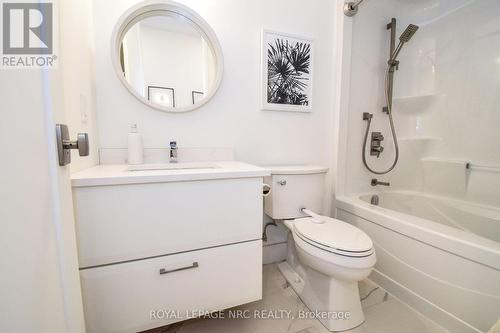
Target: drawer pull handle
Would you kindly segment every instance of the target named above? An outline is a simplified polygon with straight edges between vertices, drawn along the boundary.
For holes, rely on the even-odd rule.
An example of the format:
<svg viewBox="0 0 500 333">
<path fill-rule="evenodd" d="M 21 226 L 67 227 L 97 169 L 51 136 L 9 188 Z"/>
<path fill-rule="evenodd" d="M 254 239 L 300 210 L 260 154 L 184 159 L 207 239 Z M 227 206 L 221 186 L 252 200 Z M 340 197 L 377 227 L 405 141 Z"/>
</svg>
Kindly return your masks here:
<svg viewBox="0 0 500 333">
<path fill-rule="evenodd" d="M 176 272 L 185 270 L 192 269 L 199 267 L 199 266 L 198 262 L 192 262 L 194 263 L 190 266 L 183 267 L 175 269 L 169 270 L 163 269 L 165 268 L 160 269 L 159 274 L 162 275 Z"/>
</svg>

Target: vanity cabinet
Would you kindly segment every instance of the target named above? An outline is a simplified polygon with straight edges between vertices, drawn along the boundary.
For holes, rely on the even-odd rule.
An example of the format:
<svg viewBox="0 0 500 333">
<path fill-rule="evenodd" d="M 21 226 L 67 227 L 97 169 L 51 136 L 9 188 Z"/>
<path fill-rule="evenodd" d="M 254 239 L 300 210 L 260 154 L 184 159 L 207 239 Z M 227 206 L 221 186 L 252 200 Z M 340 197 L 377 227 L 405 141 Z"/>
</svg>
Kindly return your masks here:
<svg viewBox="0 0 500 333">
<path fill-rule="evenodd" d="M 87 332 L 137 332 L 186 319 L 200 311 L 214 311 L 261 299 L 261 289 L 262 262 L 259 254 L 262 250 L 261 241 L 248 242 L 196 251 L 83 270 L 80 273 L 84 299 Z M 159 270 L 172 271 L 161 275 Z"/>
<path fill-rule="evenodd" d="M 262 179 L 253 178 L 210 180 L 141 184 L 131 184 L 75 188 L 74 193 L 75 216 L 77 221 L 77 229 L 80 267 L 91 267 L 105 264 L 205 248 L 261 238 L 262 222 Z"/>
<path fill-rule="evenodd" d="M 112 168 L 100 167 L 74 175 L 73 193 L 82 290 L 87 332 L 136 332 L 187 319 L 199 312 L 220 310 L 260 299 L 262 287 L 262 221 L 263 217 L 262 180 L 268 171 L 243 164 L 231 164 L 234 168 L 246 166 L 248 172 L 229 172 L 231 168 L 203 175 L 203 171 L 176 172 L 168 171 L 154 173 L 154 177 L 146 171 L 113 174 Z"/>
</svg>

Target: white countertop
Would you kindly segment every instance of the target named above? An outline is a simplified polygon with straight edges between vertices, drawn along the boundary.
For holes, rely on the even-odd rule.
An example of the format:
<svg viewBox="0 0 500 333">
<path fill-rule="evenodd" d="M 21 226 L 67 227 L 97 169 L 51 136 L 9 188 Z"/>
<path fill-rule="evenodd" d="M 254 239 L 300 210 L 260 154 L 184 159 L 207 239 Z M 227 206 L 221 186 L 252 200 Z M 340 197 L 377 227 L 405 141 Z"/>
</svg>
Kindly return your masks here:
<svg viewBox="0 0 500 333">
<path fill-rule="evenodd" d="M 194 169 L 158 170 L 128 171 L 129 165 L 100 165 L 75 173 L 71 175 L 72 187 L 83 187 L 112 185 L 137 184 L 188 181 L 203 180 L 241 178 L 262 177 L 270 175 L 270 171 L 266 169 L 242 162 L 230 161 L 222 162 L 209 162 L 218 168 Z"/>
</svg>

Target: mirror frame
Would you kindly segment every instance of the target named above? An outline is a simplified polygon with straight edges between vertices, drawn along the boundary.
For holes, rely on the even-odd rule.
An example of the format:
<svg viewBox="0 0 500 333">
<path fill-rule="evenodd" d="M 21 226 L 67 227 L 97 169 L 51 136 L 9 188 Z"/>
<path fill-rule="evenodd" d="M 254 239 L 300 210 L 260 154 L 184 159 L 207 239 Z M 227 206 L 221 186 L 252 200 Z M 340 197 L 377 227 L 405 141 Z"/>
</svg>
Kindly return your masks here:
<svg viewBox="0 0 500 333">
<path fill-rule="evenodd" d="M 142 103 L 156 110 L 173 113 L 178 113 L 192 111 L 199 108 L 211 100 L 219 88 L 222 80 L 223 72 L 223 58 L 221 46 L 215 33 L 211 27 L 198 13 L 186 6 L 173 1 L 167 0 L 163 1 L 154 0 L 150 1 L 145 1 L 136 5 L 125 12 L 120 18 L 116 25 L 112 35 L 111 44 L 111 58 L 115 72 L 128 91 Z M 143 19 L 162 12 L 168 12 L 179 15 L 190 21 L 193 25 L 207 42 L 213 53 L 216 64 L 215 70 L 216 72 L 213 85 L 206 97 L 195 104 L 181 107 L 166 107 L 151 102 L 137 92 L 128 82 L 123 74 L 119 59 L 120 49 L 122 41 L 129 28 Z"/>
</svg>

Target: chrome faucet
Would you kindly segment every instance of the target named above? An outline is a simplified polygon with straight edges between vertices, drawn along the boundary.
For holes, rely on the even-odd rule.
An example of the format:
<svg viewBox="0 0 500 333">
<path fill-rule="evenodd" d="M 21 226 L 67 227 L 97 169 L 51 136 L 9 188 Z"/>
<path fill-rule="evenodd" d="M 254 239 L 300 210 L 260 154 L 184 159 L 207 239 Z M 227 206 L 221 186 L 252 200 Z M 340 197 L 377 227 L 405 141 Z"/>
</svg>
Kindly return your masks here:
<svg viewBox="0 0 500 333">
<path fill-rule="evenodd" d="M 178 151 L 177 142 L 175 141 L 171 141 L 170 144 L 170 154 L 169 152 L 170 159 L 170 163 L 177 163 L 178 161 Z"/>
<path fill-rule="evenodd" d="M 383 182 L 378 180 L 374 178 L 374 179 L 371 180 L 371 185 L 374 186 L 380 185 L 385 186 L 390 186 L 390 183 L 388 182 Z"/>
</svg>

